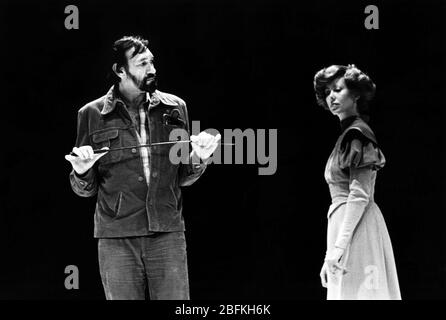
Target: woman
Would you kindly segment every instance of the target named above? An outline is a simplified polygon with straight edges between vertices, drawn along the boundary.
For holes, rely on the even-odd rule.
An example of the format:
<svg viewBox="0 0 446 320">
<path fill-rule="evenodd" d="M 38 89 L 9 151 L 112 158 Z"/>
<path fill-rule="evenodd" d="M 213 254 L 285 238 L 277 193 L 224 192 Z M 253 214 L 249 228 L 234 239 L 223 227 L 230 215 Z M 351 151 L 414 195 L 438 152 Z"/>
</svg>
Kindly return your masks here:
<svg viewBox="0 0 446 320">
<path fill-rule="evenodd" d="M 401 299 L 394 257 L 391 242 L 383 216 L 374 199 L 374 188 L 377 171 L 385 165 L 385 157 L 379 148 L 374 134 L 364 119 L 368 104 L 375 94 L 375 85 L 369 77 L 354 66 L 333 65 L 319 71 L 314 77 L 314 86 L 318 103 L 340 119 L 342 132 L 328 160 L 324 174 L 333 201 L 328 211 L 327 251 L 320 275 L 323 286 L 327 288 L 327 299 Z"/>
</svg>

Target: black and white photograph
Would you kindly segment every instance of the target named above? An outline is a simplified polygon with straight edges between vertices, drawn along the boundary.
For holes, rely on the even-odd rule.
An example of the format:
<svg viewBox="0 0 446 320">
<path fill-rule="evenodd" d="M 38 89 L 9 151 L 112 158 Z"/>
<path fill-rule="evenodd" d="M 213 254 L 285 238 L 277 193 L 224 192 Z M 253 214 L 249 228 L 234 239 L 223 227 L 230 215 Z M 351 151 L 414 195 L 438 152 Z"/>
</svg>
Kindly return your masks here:
<svg viewBox="0 0 446 320">
<path fill-rule="evenodd" d="M 446 298 L 446 102 L 446 1 L 347 1 L 237 0 L 17 1 L 7 0 L 0 3 L 0 29 L 2 70 L 2 134 L 0 224 L 0 300 L 176 300 L 166 311 L 175 316 L 246 315 L 275 315 L 277 301 L 374 300 L 442 300 Z"/>
</svg>

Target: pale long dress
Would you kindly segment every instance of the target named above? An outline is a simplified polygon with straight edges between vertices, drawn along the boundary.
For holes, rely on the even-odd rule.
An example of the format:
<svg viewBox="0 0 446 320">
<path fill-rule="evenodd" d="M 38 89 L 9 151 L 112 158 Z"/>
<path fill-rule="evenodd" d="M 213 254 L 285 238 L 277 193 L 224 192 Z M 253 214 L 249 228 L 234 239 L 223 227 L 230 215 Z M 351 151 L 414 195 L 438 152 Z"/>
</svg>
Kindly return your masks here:
<svg viewBox="0 0 446 320">
<path fill-rule="evenodd" d="M 385 157 L 377 146 L 375 137 L 369 126 L 359 116 L 347 120 L 347 127 L 339 138 L 327 162 L 325 173 L 325 179 L 329 186 L 332 203 L 328 212 L 327 245 L 327 253 L 335 247 L 345 248 L 345 252 L 341 260 L 346 272 L 338 271 L 334 275 L 328 272 L 327 300 L 351 300 L 362 299 L 397 300 L 401 298 L 395 261 L 391 242 L 383 216 L 378 206 L 374 201 L 374 188 L 377 171 L 385 165 Z"/>
</svg>

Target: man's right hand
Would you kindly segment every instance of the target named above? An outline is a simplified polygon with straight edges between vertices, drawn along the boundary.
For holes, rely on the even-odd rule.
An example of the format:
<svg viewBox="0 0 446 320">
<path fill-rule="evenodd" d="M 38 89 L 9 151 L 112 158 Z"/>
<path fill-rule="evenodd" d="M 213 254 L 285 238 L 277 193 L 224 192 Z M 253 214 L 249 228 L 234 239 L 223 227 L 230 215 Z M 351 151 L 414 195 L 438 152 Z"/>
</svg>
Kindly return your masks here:
<svg viewBox="0 0 446 320">
<path fill-rule="evenodd" d="M 92 147 L 87 145 L 88 146 L 74 147 L 71 151 L 78 156 L 65 155 L 65 159 L 71 163 L 74 170 L 77 174 L 81 175 L 88 171 L 94 164 L 95 162 L 103 156 L 109 152 L 95 154 Z M 108 146 L 101 149 L 109 150 Z"/>
</svg>

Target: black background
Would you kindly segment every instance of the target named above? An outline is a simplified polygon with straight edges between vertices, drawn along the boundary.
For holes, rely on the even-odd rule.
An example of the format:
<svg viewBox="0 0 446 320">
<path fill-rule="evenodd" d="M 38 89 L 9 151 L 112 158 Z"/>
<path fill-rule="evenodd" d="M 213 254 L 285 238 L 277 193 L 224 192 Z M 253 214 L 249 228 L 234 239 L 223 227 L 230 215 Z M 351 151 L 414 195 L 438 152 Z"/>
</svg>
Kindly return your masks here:
<svg viewBox="0 0 446 320">
<path fill-rule="evenodd" d="M 383 212 L 393 243 L 403 299 L 442 299 L 446 288 L 445 156 L 444 110 L 445 34 L 446 7 L 442 1 L 280 1 L 134 1 L 45 1 L 1 1 L 0 10 L 2 88 L 1 183 L 3 187 L 0 213 L 0 299 L 104 299 L 97 261 L 97 242 L 93 237 L 93 215 L 95 199 L 78 198 L 71 190 L 68 177 L 71 166 L 64 158 L 75 142 L 77 110 L 86 103 L 105 94 L 111 84 L 106 78 L 110 65 L 112 42 L 123 35 L 138 34 L 148 39 L 155 58 L 160 90 L 172 93 L 186 100 L 191 120 L 200 120 L 202 129 L 278 129 L 278 169 L 273 176 L 258 176 L 258 165 L 214 165 L 192 186 L 183 189 L 185 197 L 183 214 L 186 218 L 191 299 L 325 299 L 325 290 L 320 286 L 319 273 L 325 251 L 326 213 L 331 200 L 323 176 L 324 166 L 340 130 L 337 118 L 316 106 L 312 85 L 314 72 L 332 64 L 355 64 L 370 75 L 377 85 L 371 123 L 388 163 L 378 174 L 375 198 Z M 70 4 L 78 5 L 80 16 L 80 30 L 66 30 L 64 8 Z M 71 263 L 79 267 L 80 290 L 66 290 L 64 268 Z M 370 3 L 379 7 L 379 30 L 366 30 L 364 9 Z"/>
</svg>

